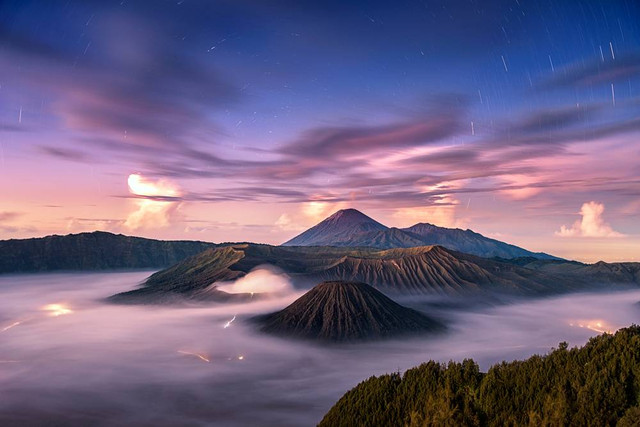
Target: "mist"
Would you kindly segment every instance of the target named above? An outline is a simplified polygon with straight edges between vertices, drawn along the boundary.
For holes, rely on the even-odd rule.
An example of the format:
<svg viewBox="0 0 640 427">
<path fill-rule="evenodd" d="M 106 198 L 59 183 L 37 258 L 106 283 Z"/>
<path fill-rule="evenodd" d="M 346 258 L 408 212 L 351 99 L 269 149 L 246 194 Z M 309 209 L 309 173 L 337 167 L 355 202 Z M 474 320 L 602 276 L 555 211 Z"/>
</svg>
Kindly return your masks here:
<svg viewBox="0 0 640 427">
<path fill-rule="evenodd" d="M 231 293 L 261 293 L 262 297 L 281 296 L 294 293 L 295 289 L 287 274 L 273 265 L 262 265 L 255 268 L 244 276 L 234 281 L 215 283 L 213 286 L 223 291 Z"/>
<path fill-rule="evenodd" d="M 495 306 L 452 308 L 430 304 L 418 305 L 446 322 L 449 330 L 443 335 L 343 346 L 320 346 L 260 335 L 247 318 L 283 308 L 302 294 L 292 289 L 287 279 L 276 271 L 261 269 L 226 287 L 255 293 L 264 290 L 260 283 L 269 280 L 281 291 L 270 299 L 241 304 L 184 307 L 112 305 L 103 301 L 106 296 L 133 288 L 152 272 L 0 276 L 0 424 L 124 425 L 220 425 L 231 426 L 264 425 L 295 426 L 315 425 L 343 393 L 371 375 L 401 371 L 431 359 L 442 361 L 474 358 L 484 371 L 493 363 L 545 353 L 565 340 L 571 346 L 582 345 L 592 336 L 632 324 L 640 319 L 640 290 L 604 294 L 587 293 Z"/>
</svg>

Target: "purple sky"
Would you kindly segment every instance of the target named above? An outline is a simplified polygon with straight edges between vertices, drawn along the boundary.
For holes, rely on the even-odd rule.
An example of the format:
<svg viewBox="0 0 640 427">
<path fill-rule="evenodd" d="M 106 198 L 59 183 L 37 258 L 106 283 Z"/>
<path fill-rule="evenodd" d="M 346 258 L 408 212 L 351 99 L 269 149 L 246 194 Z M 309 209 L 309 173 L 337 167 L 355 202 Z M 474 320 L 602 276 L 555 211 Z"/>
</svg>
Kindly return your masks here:
<svg viewBox="0 0 640 427">
<path fill-rule="evenodd" d="M 640 5 L 634 1 L 488 1 L 356 2 L 226 1 L 20 1 L 0 3 L 0 238 L 29 237 L 100 229 L 148 237 L 280 243 L 340 208 L 355 207 L 389 226 L 408 226 L 418 222 L 466 228 L 531 249 L 582 260 L 639 260 L 640 228 Z"/>
</svg>

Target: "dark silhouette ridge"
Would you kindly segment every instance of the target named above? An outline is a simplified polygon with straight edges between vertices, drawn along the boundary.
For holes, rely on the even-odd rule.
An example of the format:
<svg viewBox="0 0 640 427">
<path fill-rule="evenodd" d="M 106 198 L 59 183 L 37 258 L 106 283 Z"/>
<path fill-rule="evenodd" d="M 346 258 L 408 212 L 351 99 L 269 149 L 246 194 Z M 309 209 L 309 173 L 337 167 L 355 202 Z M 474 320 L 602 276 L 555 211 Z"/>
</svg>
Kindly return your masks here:
<svg viewBox="0 0 640 427">
<path fill-rule="evenodd" d="M 196 241 L 167 241 L 128 236 L 99 231 L 87 233 L 71 234 L 63 236 L 54 235 L 41 238 L 0 240 L 0 273 L 53 271 L 60 270 L 99 270 L 122 269 L 146 269 L 167 267 L 215 245 L 211 243 Z"/>
</svg>

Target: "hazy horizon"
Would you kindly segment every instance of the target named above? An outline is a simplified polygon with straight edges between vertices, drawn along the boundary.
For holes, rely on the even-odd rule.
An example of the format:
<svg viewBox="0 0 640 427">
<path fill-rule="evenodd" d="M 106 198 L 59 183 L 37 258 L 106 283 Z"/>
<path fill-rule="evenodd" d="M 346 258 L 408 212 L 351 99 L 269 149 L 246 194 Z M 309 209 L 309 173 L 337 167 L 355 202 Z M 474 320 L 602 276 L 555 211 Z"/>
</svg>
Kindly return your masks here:
<svg viewBox="0 0 640 427">
<path fill-rule="evenodd" d="M 117 234 L 121 234 L 134 237 L 153 238 L 141 234 L 127 233 L 122 231 L 102 229 L 96 229 L 94 230 L 89 230 L 73 232 L 61 233 L 46 234 L 24 237 L 21 239 L 37 238 L 51 236 L 63 236 L 73 234 L 99 232 L 105 232 Z M 216 242 L 199 239 L 195 238 L 167 238 L 169 239 L 158 238 L 161 240 L 171 240 L 176 241 L 180 240 L 203 241 L 220 244 L 229 243 L 247 243 L 268 244 L 279 245 L 286 242 L 280 242 L 274 243 L 254 241 L 238 239 L 236 240 L 220 241 Z M 585 259 L 579 259 L 567 258 L 565 259 L 591 263 L 602 261 L 615 262 L 634 262 L 637 258 L 631 255 L 631 259 L 620 259 L 608 260 L 600 257 Z M 455 228 L 470 229 L 464 227 L 444 227 L 447 228 Z M 557 254 L 547 252 L 548 254 L 557 256 Z M 352 209 L 354 208 L 346 207 L 342 209 Z M 415 223 L 407 226 L 408 227 L 419 223 Z M 512 242 L 507 241 L 503 242 L 513 244 Z M 338 211 L 330 213 L 332 215 L 338 212 Z M 497 241 L 501 239 L 494 237 Z M 317 224 L 313 224 L 312 227 Z"/>
</svg>

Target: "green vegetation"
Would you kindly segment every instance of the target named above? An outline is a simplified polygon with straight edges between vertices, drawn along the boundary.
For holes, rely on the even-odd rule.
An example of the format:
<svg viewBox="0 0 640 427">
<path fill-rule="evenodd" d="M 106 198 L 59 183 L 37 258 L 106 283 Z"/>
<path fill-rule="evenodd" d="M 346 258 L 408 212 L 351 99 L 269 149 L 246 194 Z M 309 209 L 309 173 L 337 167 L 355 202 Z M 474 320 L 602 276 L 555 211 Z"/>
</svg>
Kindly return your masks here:
<svg viewBox="0 0 640 427">
<path fill-rule="evenodd" d="M 640 426 L 640 325 L 618 330 L 615 335 L 605 334 L 591 339 L 584 347 L 569 349 L 565 342 L 545 356 L 533 356 L 523 361 L 505 362 L 492 366 L 487 373 L 481 373 L 477 364 L 472 360 L 442 364 L 431 361 L 409 370 L 402 375 L 396 373 L 367 379 L 345 394 L 325 416 L 319 426 L 574 426 Z"/>
</svg>

